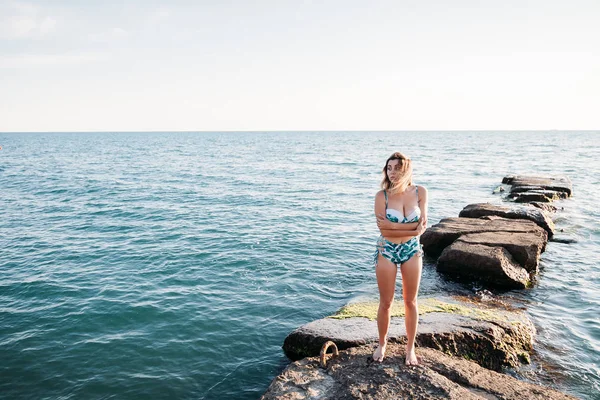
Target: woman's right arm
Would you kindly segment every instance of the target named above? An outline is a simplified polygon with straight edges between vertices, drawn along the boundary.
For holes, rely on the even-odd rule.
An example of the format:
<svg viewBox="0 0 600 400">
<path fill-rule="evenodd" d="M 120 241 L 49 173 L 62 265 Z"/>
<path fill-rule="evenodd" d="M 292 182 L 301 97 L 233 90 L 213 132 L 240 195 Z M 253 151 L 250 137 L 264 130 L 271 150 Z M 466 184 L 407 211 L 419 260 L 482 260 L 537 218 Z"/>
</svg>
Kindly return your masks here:
<svg viewBox="0 0 600 400">
<path fill-rule="evenodd" d="M 409 231 L 393 230 L 380 229 L 382 236 L 388 238 L 408 238 L 418 236 L 420 236 L 426 229 L 423 223 L 419 222 L 417 228 Z"/>
<path fill-rule="evenodd" d="M 408 231 L 415 230 L 417 227 L 420 221 L 409 223 L 395 223 L 390 221 L 384 216 L 377 216 L 377 224 L 380 230 L 389 230 Z"/>
</svg>

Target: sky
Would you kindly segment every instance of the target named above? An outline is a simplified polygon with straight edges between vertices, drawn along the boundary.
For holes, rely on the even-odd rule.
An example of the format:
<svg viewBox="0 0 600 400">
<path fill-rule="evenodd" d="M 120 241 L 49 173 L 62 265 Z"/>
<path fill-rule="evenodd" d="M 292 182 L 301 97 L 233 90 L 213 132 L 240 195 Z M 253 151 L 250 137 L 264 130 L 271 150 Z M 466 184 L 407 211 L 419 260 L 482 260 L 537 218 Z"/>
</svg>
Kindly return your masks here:
<svg viewBox="0 0 600 400">
<path fill-rule="evenodd" d="M 232 0 L 168 1 L 58 0 L 22 1 L 0 0 L 0 132 L 41 131 L 252 131 L 313 130 L 600 130 L 600 0 L 502 0 L 288 1 Z"/>
</svg>

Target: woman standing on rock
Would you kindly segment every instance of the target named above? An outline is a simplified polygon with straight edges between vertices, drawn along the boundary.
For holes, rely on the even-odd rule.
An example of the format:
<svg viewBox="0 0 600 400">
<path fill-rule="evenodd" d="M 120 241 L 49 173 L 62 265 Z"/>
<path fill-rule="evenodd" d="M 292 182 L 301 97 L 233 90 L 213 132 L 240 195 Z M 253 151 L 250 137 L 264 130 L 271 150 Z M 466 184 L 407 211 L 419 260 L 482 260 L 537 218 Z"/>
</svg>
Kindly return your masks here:
<svg viewBox="0 0 600 400">
<path fill-rule="evenodd" d="M 375 211 L 377 222 L 381 235 L 377 243 L 375 258 L 376 274 L 380 297 L 377 319 L 379 338 L 379 345 L 373 355 L 373 359 L 380 362 L 384 359 L 388 332 L 391 319 L 390 315 L 395 293 L 395 285 L 398 265 L 402 276 L 402 290 L 405 308 L 405 324 L 408 339 L 406 349 L 406 365 L 418 365 L 414 344 L 418 322 L 417 296 L 420 282 L 422 265 L 422 252 L 418 237 L 426 230 L 427 208 L 427 191 L 424 187 L 413 185 L 411 160 L 401 153 L 397 152 L 389 157 L 383 169 L 382 190 L 377 193 L 375 199 Z"/>
</svg>

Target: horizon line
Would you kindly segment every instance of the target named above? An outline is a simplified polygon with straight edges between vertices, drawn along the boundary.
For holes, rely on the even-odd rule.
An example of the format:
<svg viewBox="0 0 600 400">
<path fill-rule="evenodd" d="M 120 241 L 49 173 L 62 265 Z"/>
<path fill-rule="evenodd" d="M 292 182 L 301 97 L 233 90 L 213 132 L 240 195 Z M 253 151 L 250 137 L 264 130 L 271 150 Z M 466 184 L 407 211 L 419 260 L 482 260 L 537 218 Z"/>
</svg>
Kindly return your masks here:
<svg viewBox="0 0 600 400">
<path fill-rule="evenodd" d="M 354 132 L 371 132 L 375 133 L 379 132 L 383 133 L 388 132 L 600 132 L 600 129 L 498 129 L 447 129 L 442 130 L 428 129 L 376 130 L 360 130 L 354 129 L 352 130 L 110 130 L 88 131 L 73 130 L 39 131 L 0 131 L 0 134 L 17 133 L 327 133 Z"/>
</svg>

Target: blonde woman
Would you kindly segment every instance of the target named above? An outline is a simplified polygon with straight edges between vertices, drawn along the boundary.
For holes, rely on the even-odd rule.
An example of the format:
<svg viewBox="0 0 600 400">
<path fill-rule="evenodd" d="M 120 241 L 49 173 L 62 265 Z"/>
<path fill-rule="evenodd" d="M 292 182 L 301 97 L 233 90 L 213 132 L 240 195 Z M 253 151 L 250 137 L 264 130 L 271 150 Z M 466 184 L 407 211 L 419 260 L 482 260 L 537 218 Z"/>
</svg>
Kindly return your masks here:
<svg viewBox="0 0 600 400">
<path fill-rule="evenodd" d="M 380 362 L 384 360 L 390 321 L 390 313 L 394 298 L 398 265 L 402 276 L 402 290 L 405 309 L 405 323 L 407 335 L 406 354 L 406 365 L 417 365 L 418 361 L 415 352 L 415 339 L 418 322 L 418 309 L 417 300 L 422 268 L 422 252 L 418 237 L 426 230 L 427 210 L 427 190 L 421 186 L 415 186 L 412 181 L 412 167 L 410 158 L 397 152 L 388 157 L 383 171 L 382 190 L 377 193 L 375 199 L 375 212 L 380 233 L 375 256 L 375 268 L 380 297 L 377 319 L 379 338 L 379 345 L 373 355 L 373 359 Z"/>
</svg>

